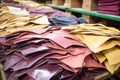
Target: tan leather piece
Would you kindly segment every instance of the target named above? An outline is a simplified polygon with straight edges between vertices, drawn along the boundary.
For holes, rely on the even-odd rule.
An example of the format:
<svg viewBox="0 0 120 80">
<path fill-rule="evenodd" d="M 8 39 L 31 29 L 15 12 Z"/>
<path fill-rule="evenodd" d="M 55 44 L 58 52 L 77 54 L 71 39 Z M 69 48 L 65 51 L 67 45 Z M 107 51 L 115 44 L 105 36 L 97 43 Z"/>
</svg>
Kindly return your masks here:
<svg viewBox="0 0 120 80">
<path fill-rule="evenodd" d="M 21 0 L 13 0 L 20 3 L 18 4 L 20 4 L 32 7 L 36 8 L 40 8 L 38 9 L 43 8 L 51 8 L 46 6 L 45 6 L 42 4 L 40 4 L 34 1 Z"/>
</svg>

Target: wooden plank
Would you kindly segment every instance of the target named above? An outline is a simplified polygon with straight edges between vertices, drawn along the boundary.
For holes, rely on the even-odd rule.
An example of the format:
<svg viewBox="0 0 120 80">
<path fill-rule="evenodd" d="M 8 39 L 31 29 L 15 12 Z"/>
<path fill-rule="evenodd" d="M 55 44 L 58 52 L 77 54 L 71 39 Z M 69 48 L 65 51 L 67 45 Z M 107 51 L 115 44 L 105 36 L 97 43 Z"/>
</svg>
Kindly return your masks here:
<svg viewBox="0 0 120 80">
<path fill-rule="evenodd" d="M 57 5 L 64 5 L 65 1 L 66 0 L 52 0 L 52 4 Z"/>
<path fill-rule="evenodd" d="M 52 0 L 46 0 L 46 4 L 52 4 Z"/>
<path fill-rule="evenodd" d="M 82 0 L 65 0 L 65 2 L 64 6 L 67 8 L 81 8 L 82 6 Z"/>
<path fill-rule="evenodd" d="M 82 7 L 84 10 L 93 11 L 97 11 L 97 10 L 98 6 L 97 8 L 98 4 L 97 6 L 98 2 L 97 0 L 83 0 L 83 4 Z M 91 16 L 85 15 L 82 16 L 84 17 L 89 20 L 87 21 L 90 23 L 94 23 L 94 21 L 93 21 Z"/>
<path fill-rule="evenodd" d="M 96 0 L 83 0 L 83 3 L 82 8 L 86 10 L 92 11 L 96 11 L 97 9 L 98 1 Z"/>
</svg>

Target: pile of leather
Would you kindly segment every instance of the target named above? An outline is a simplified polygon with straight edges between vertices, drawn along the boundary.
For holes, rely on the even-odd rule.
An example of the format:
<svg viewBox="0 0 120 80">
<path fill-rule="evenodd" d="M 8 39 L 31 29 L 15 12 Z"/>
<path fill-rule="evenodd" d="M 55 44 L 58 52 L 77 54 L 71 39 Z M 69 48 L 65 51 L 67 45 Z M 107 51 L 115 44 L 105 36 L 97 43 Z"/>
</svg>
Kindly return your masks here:
<svg viewBox="0 0 120 80">
<path fill-rule="evenodd" d="M 0 4 L 0 59 L 0 80 L 101 80 L 105 79 L 109 76 L 108 75 L 116 73 L 116 71 L 119 71 L 120 61 L 120 31 L 114 28 L 103 26 L 105 25 L 99 24 L 89 24 L 73 25 L 74 24 L 78 24 L 78 22 L 74 22 L 78 18 L 76 18 L 61 11 L 50 8 L 45 8 L 41 5 L 36 4 L 35 6 L 31 6 L 32 2 L 33 1 L 28 1 L 30 4 L 29 3 L 28 5 L 26 1 L 20 1 L 20 4 L 16 3 L 4 3 Z M 50 21 L 56 25 L 56 22 L 61 25 L 61 23 L 66 22 L 63 24 L 68 25 L 69 20 L 73 21 L 73 22 L 72 26 L 61 27 L 55 26 L 57 27 L 53 27 L 47 26 L 51 23 L 47 20 L 50 19 Z M 83 19 L 79 18 L 80 22 L 84 23 Z M 71 17 L 75 19 L 71 19 L 71 18 Z M 119 78 L 115 79 L 119 80 Z"/>
<path fill-rule="evenodd" d="M 108 14 L 120 16 L 120 0 L 99 0 L 98 5 L 98 12 L 106 14 Z"/>
<path fill-rule="evenodd" d="M 119 69 L 120 65 L 120 31 L 114 28 L 105 26 L 101 24 L 83 24 L 79 25 L 71 26 L 63 27 L 63 29 L 66 29 L 71 30 L 71 34 L 72 33 L 78 38 L 81 40 L 82 40 L 83 43 L 87 45 L 90 50 L 94 52 L 95 55 L 99 61 L 99 62 L 104 64 L 107 70 L 113 74 L 114 73 Z"/>
<path fill-rule="evenodd" d="M 49 25 L 50 24 L 48 20 L 48 17 L 46 16 L 42 16 L 32 17 L 30 16 L 28 11 L 20 9 L 20 8 L 9 6 L 2 6 L 0 9 L 1 10 L 0 17 L 0 32 L 1 36 L 3 33 L 3 35 L 5 34 L 9 34 L 16 31 L 25 30 L 38 29 L 43 28 Z"/>
<path fill-rule="evenodd" d="M 4 36 L 4 37 L 0 39 L 5 41 L 1 41 L 1 49 L 0 53 L 7 57 L 3 59 L 3 69 L 6 75 L 7 80 L 88 80 L 88 78 L 92 80 L 97 76 L 100 74 L 107 72 L 103 64 L 99 63 L 95 56 L 93 54 L 91 50 L 77 38 L 76 39 L 75 35 L 71 34 L 70 31 L 63 30 L 59 27 L 48 27 L 50 28 L 39 29 L 41 30 L 24 31 L 20 31 Z"/>
</svg>

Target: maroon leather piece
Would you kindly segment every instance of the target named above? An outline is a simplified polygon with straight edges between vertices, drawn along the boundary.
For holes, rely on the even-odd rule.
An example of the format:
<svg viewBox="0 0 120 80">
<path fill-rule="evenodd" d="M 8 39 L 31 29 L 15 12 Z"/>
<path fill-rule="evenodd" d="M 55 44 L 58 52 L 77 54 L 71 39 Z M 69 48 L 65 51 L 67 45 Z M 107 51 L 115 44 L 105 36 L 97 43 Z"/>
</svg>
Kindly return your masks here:
<svg viewBox="0 0 120 80">
<path fill-rule="evenodd" d="M 41 52 L 49 50 L 49 48 L 44 46 L 41 46 L 32 44 L 28 46 L 18 50 L 24 55 L 28 55 L 36 52 Z"/>
<path fill-rule="evenodd" d="M 99 4 L 98 10 L 101 11 L 107 11 L 116 12 L 120 10 L 119 5 L 115 5 L 105 6 L 100 6 Z M 103 9 L 103 7 L 104 7 L 104 8 Z"/>
<path fill-rule="evenodd" d="M 105 69 L 98 68 L 93 70 L 88 70 L 86 67 L 84 70 L 85 77 L 91 79 L 89 80 L 94 80 L 95 78 L 95 77 L 99 76 L 99 75 L 104 73 L 107 72 Z"/>
<path fill-rule="evenodd" d="M 44 59 L 42 60 L 41 60 L 34 64 L 32 67 L 20 70 L 19 70 L 15 76 L 17 76 L 18 77 L 23 75 L 30 71 L 30 70 L 38 67 L 42 65 L 47 64 L 48 60 Z"/>
<path fill-rule="evenodd" d="M 27 74 L 36 80 L 50 80 L 52 77 L 53 76 L 59 72 L 59 70 L 60 72 L 62 68 L 61 67 L 57 65 L 56 65 L 47 64 L 43 65 L 28 72 Z"/>
<path fill-rule="evenodd" d="M 17 64 L 12 67 L 11 67 L 14 71 L 22 69 L 29 68 L 30 67 L 38 61 L 45 57 L 46 56 L 53 54 L 54 53 L 47 53 L 41 54 L 43 53 L 39 54 L 39 53 L 36 55 L 34 55 L 27 58 L 28 60 L 27 61 L 23 60 L 19 61 Z M 35 53 L 34 52 L 34 54 L 35 54 Z"/>
<path fill-rule="evenodd" d="M 59 77 L 59 80 L 62 80 L 70 77 L 74 75 L 75 74 L 69 71 L 63 71 Z"/>
<path fill-rule="evenodd" d="M 99 2 L 110 3 L 115 2 L 119 2 L 119 0 L 99 0 Z"/>
<path fill-rule="evenodd" d="M 27 76 L 21 80 L 36 80 L 30 77 L 30 76 Z"/>
</svg>

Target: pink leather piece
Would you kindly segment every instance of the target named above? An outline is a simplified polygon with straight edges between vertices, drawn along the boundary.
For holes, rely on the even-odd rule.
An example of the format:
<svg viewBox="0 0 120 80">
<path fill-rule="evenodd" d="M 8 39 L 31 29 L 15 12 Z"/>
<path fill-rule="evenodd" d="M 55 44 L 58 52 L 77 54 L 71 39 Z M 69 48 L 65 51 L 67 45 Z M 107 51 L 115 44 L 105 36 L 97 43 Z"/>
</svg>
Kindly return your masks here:
<svg viewBox="0 0 120 80">
<path fill-rule="evenodd" d="M 70 47 L 67 49 L 71 55 L 76 56 L 74 55 L 84 54 L 86 52 L 87 53 L 91 53 L 91 51 L 87 48 L 86 48 L 79 46 L 73 46 L 75 47 Z"/>
<path fill-rule="evenodd" d="M 69 54 L 65 55 L 56 54 L 52 55 L 51 55 L 46 58 L 55 59 L 62 59 L 66 58 L 70 56 Z"/>
<path fill-rule="evenodd" d="M 70 57 L 63 59 L 59 60 L 62 62 L 66 64 L 71 67 L 75 68 L 79 68 L 83 66 L 83 63 L 86 56 L 90 54 L 91 53 L 82 53 L 84 54 L 80 54 L 76 56 L 72 56 L 72 54 Z"/>
<path fill-rule="evenodd" d="M 47 38 L 52 40 L 58 44 L 59 45 L 63 47 L 64 48 L 66 48 L 73 45 L 83 45 L 79 42 L 71 39 L 65 38 L 66 37 L 59 35 L 58 37 L 58 34 L 47 34 L 49 35 L 45 35 L 44 38 Z"/>
</svg>

